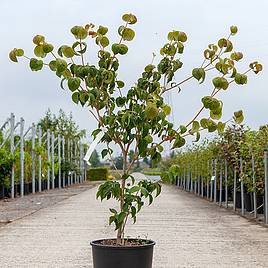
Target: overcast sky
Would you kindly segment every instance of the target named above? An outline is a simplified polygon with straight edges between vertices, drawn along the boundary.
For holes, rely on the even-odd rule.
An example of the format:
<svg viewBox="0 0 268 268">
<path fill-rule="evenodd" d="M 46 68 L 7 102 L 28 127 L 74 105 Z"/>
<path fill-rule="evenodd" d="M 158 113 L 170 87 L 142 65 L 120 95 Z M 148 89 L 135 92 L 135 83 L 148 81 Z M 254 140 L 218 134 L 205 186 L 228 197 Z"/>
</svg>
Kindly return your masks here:
<svg viewBox="0 0 268 268">
<path fill-rule="evenodd" d="M 87 0 L 48 0 L 44 1 L 24 0 L 0 0 L 1 47 L 0 52 L 0 125 L 13 112 L 18 117 L 24 117 L 27 124 L 38 121 L 49 107 L 55 113 L 61 108 L 67 112 L 71 111 L 82 129 L 92 130 L 96 124 L 89 115 L 88 111 L 73 104 L 70 99 L 70 92 L 61 90 L 59 86 L 59 81 L 55 75 L 49 71 L 35 73 L 31 72 L 24 60 L 18 64 L 11 63 L 8 58 L 9 51 L 14 47 L 24 48 L 27 55 L 32 55 L 32 37 L 36 34 L 44 34 L 48 41 L 56 45 L 63 44 L 71 44 L 73 40 L 69 30 L 73 25 L 82 25 L 91 22 L 97 25 L 105 25 L 109 27 L 109 36 L 113 42 L 118 40 L 117 29 L 121 22 L 121 14 L 129 12 L 137 15 L 139 23 L 134 26 L 136 33 L 136 37 L 129 47 L 129 53 L 122 58 L 120 76 L 129 85 L 133 84 L 145 65 L 151 62 L 152 52 L 157 53 L 166 40 L 167 32 L 171 30 L 181 30 L 186 32 L 188 36 L 185 52 L 182 58 L 184 69 L 175 76 L 178 81 L 190 73 L 192 68 L 200 66 L 204 50 L 208 44 L 216 41 L 221 37 L 228 35 L 230 25 L 238 25 L 239 33 L 233 39 L 236 50 L 244 52 L 245 57 L 241 66 L 242 71 L 247 68 L 248 63 L 256 59 L 263 63 L 264 71 L 259 75 L 250 74 L 248 85 L 241 87 L 232 85 L 228 91 L 219 96 L 224 102 L 224 119 L 229 118 L 235 110 L 243 109 L 246 117 L 245 123 L 254 128 L 268 123 L 268 95 L 267 91 L 268 77 L 267 65 L 268 59 L 268 21 L 267 17 L 268 1 L 234 0 L 217 1 L 213 0 L 167 0 L 163 1 L 153 0 L 112 0 L 93 1 Z M 209 80 L 200 87 L 197 82 L 194 81 L 184 85 L 182 93 L 178 95 L 175 91 L 172 95 L 175 123 L 179 125 L 188 121 L 200 106 L 200 96 L 207 94 L 211 88 Z M 88 60 L 90 64 L 94 56 L 88 52 Z"/>
</svg>

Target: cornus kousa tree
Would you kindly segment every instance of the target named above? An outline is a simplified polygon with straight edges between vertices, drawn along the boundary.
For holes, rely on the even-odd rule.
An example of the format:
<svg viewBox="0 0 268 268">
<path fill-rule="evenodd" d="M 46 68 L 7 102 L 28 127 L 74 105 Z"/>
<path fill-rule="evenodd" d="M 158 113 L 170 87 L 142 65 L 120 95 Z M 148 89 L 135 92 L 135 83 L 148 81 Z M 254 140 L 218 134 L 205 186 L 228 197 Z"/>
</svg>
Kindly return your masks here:
<svg viewBox="0 0 268 268">
<path fill-rule="evenodd" d="M 113 198 L 120 203 L 118 207 L 110 209 L 111 214 L 109 220 L 110 224 L 114 224 L 117 231 L 116 245 L 125 243 L 124 235 L 127 221 L 132 218 L 135 223 L 138 213 L 145 204 L 151 204 L 156 196 L 161 193 L 161 183 L 144 180 L 138 181 L 131 175 L 131 169 L 135 161 L 139 158 L 149 157 L 156 163 L 160 161 L 164 143 L 171 143 L 173 149 L 182 147 L 186 144 L 185 136 L 194 136 L 197 142 L 200 137 L 200 132 L 206 130 L 210 132 L 223 132 L 227 122 L 233 119 L 236 123 L 240 123 L 244 120 L 242 111 L 235 112 L 230 120 L 221 121 L 223 109 L 223 102 L 217 98 L 217 93 L 232 90 L 232 84 L 243 85 L 247 83 L 249 72 L 259 73 L 262 69 L 262 65 L 257 62 L 250 63 L 248 69 L 240 71 L 235 64 L 243 58 L 243 53 L 234 50 L 231 39 L 238 31 L 237 26 L 231 26 L 229 35 L 225 38 L 221 38 L 215 43 L 209 44 L 204 51 L 202 64 L 193 69 L 189 77 L 176 81 L 174 79 L 179 77 L 179 71 L 183 68 L 183 63 L 180 59 L 187 41 L 187 36 L 185 32 L 176 30 L 169 32 L 167 36 L 167 41 L 160 50 L 159 61 L 154 57 L 153 62 L 148 64 L 132 87 L 127 89 L 119 74 L 119 60 L 129 52 L 128 43 L 134 39 L 135 33 L 132 27 L 137 21 L 136 15 L 126 14 L 122 16 L 123 24 L 118 28 L 119 40 L 113 44 L 108 37 L 108 28 L 104 26 L 95 27 L 92 23 L 84 26 L 75 26 L 70 30 L 75 40 L 73 44 L 64 44 L 57 49 L 42 35 L 36 35 L 33 39 L 35 57 L 27 57 L 22 49 L 16 48 L 10 52 L 9 57 L 13 62 L 17 62 L 19 57 L 29 61 L 29 66 L 32 71 L 40 71 L 47 67 L 61 79 L 61 87 L 70 91 L 72 100 L 75 104 L 84 106 L 90 112 L 97 122 L 98 126 L 91 135 L 95 137 L 105 128 L 105 132 L 101 140 L 107 147 L 102 152 L 102 157 L 113 155 L 111 147 L 112 142 L 120 148 L 123 158 L 123 174 L 120 181 L 106 181 L 98 188 L 97 197 L 103 200 Z M 172 108 L 164 101 L 164 95 L 171 90 L 179 90 L 183 84 L 192 79 L 201 85 L 206 79 L 206 73 L 215 71 L 215 75 L 210 84 L 210 92 L 206 92 L 200 103 L 200 108 L 189 122 L 184 122 L 180 125 L 173 125 L 168 118 Z M 98 48 L 98 61 L 94 63 L 87 60 L 86 55 L 89 51 L 87 41 L 93 41 Z M 129 150 L 134 150 L 132 161 L 128 161 Z"/>
</svg>

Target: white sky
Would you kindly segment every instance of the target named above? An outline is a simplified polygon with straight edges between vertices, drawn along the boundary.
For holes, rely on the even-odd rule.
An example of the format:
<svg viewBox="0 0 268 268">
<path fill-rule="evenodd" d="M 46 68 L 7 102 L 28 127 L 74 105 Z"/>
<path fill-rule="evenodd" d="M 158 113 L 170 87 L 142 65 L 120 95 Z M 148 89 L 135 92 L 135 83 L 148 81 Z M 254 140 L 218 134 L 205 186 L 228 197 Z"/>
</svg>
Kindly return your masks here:
<svg viewBox="0 0 268 268">
<path fill-rule="evenodd" d="M 254 128 L 268 123 L 268 98 L 267 89 L 268 79 L 266 65 L 268 58 L 268 21 L 267 17 L 268 1 L 232 0 L 219 1 L 211 0 L 167 0 L 163 1 L 153 0 L 136 1 L 104 0 L 100 1 L 80 0 L 50 0 L 42 1 L 24 0 L 0 0 L 0 23 L 1 27 L 0 58 L 0 125 L 13 111 L 17 117 L 24 117 L 27 125 L 38 120 L 49 107 L 55 113 L 61 108 L 67 112 L 72 111 L 75 119 L 81 127 L 90 130 L 94 129 L 95 123 L 87 111 L 73 104 L 70 99 L 70 92 L 61 90 L 59 86 L 59 79 L 49 71 L 34 73 L 30 71 L 25 61 L 15 65 L 8 60 L 8 53 L 14 47 L 21 47 L 25 49 L 27 55 L 32 55 L 32 37 L 36 34 L 44 34 L 48 41 L 56 45 L 74 42 L 68 30 L 75 25 L 82 25 L 91 22 L 97 25 L 101 24 L 109 27 L 109 36 L 113 42 L 118 40 L 117 29 L 121 22 L 121 14 L 129 12 L 137 15 L 139 23 L 134 26 L 136 33 L 136 39 L 130 44 L 128 55 L 122 57 L 120 77 L 129 85 L 133 84 L 145 65 L 151 61 L 152 52 L 158 52 L 160 47 L 164 44 L 168 31 L 178 29 L 186 32 L 188 36 L 185 52 L 182 58 L 184 69 L 176 75 L 178 81 L 191 72 L 192 68 L 200 66 L 203 59 L 203 51 L 209 43 L 215 42 L 221 37 L 228 35 L 230 25 L 237 25 L 239 29 L 239 34 L 233 38 L 236 50 L 244 52 L 245 58 L 241 64 L 242 70 L 248 67 L 248 63 L 256 59 L 263 63 L 264 71 L 258 76 L 250 74 L 248 85 L 236 88 L 233 84 L 228 91 L 219 96 L 224 102 L 224 119 L 229 118 L 235 110 L 243 109 L 246 117 L 245 123 Z M 182 94 L 177 95 L 175 91 L 172 96 L 176 124 L 185 124 L 200 106 L 200 97 L 207 94 L 211 89 L 209 80 L 200 87 L 197 82 L 194 81 L 184 85 Z M 95 56 L 88 53 L 88 60 L 90 63 Z"/>
</svg>

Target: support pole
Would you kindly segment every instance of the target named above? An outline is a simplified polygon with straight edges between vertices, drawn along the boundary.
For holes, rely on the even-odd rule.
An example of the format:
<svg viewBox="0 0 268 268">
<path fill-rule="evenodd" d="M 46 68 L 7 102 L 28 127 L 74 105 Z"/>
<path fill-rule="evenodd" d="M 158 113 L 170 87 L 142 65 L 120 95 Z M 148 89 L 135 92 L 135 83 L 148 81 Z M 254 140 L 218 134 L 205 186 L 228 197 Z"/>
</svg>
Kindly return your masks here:
<svg viewBox="0 0 268 268">
<path fill-rule="evenodd" d="M 52 171 L 52 189 L 56 188 L 55 187 L 55 137 L 54 132 L 52 132 L 51 137 L 51 155 Z"/>
<path fill-rule="evenodd" d="M 268 173 L 267 156 L 267 152 L 265 149 L 264 154 L 264 161 L 265 177 L 265 190 L 264 195 L 265 193 L 264 203 L 265 201 L 264 206 L 264 214 L 265 224 L 268 224 Z"/>
<path fill-rule="evenodd" d="M 42 157 L 40 152 L 39 151 L 38 160 L 38 191 L 41 192 L 42 190 Z M 38 144 L 41 150 L 42 142 L 42 130 L 40 125 L 38 128 Z"/>
<path fill-rule="evenodd" d="M 225 164 L 224 163 L 225 167 L 225 173 L 224 171 L 225 179 L 225 204 L 227 209 L 228 207 L 228 166 L 226 158 L 224 162 Z"/>
<path fill-rule="evenodd" d="M 20 120 L 20 196 L 23 197 L 24 195 L 24 120 L 22 117 Z"/>
<path fill-rule="evenodd" d="M 233 198 L 233 202 L 234 202 L 233 206 L 233 210 L 236 211 L 236 189 L 237 181 L 235 180 L 237 180 L 236 176 L 237 178 L 236 166 L 234 166 L 234 183 Z"/>
<path fill-rule="evenodd" d="M 12 112 L 10 119 L 10 151 L 13 156 L 14 156 L 15 147 L 14 146 L 14 137 L 15 117 L 13 113 Z M 11 198 L 13 198 L 15 197 L 14 184 L 14 178 L 15 172 L 14 167 L 14 163 L 13 161 L 11 172 L 10 184 L 11 192 Z"/>
<path fill-rule="evenodd" d="M 217 161 L 215 158 L 214 163 L 214 177 L 215 175 L 214 180 L 214 203 L 218 202 L 217 201 Z"/>
<path fill-rule="evenodd" d="M 222 160 L 220 160 L 220 189 L 219 204 L 221 207 L 222 203 L 222 174 L 223 176 L 222 172 L 223 174 Z"/>
<path fill-rule="evenodd" d="M 61 188 L 61 185 L 62 181 L 61 183 L 62 178 L 61 173 L 61 137 L 58 133 L 58 188 Z"/>
<path fill-rule="evenodd" d="M 244 182 L 242 176 L 243 178 L 243 162 L 241 157 L 240 160 L 240 177 L 241 193 L 241 212 L 243 216 L 245 214 L 244 203 Z"/>
<path fill-rule="evenodd" d="M 35 139 L 36 133 L 35 124 L 32 124 L 32 193 L 35 193 L 36 186 L 35 179 Z"/>
<path fill-rule="evenodd" d="M 62 137 L 62 161 L 65 165 L 65 139 L 66 138 Z M 66 187 L 65 182 L 65 178 L 66 174 L 64 170 L 63 175 L 63 185 L 62 183 L 64 189 L 65 185 Z"/>
<path fill-rule="evenodd" d="M 47 170 L 47 190 L 51 189 L 50 188 L 50 131 L 48 128 L 47 133 L 47 163 L 48 161 Z"/>
<path fill-rule="evenodd" d="M 257 207 L 256 192 L 256 181 L 255 166 L 255 161 L 253 153 L 252 154 L 252 169 L 253 185 L 253 190 L 254 188 L 253 195 L 253 200 L 254 214 L 254 218 L 257 218 Z"/>
</svg>

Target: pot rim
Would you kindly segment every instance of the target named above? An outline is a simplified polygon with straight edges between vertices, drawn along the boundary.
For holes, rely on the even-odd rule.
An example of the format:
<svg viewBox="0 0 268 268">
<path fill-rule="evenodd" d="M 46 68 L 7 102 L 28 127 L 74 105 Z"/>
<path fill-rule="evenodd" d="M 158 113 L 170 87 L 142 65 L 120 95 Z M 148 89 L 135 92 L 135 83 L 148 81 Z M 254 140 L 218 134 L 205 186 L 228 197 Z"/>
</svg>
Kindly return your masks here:
<svg viewBox="0 0 268 268">
<path fill-rule="evenodd" d="M 106 248 L 118 250 L 122 249 L 125 250 L 125 249 L 127 250 L 143 248 L 147 248 L 152 247 L 156 244 L 155 241 L 148 239 L 143 239 L 129 238 L 126 240 L 139 240 L 148 242 L 147 244 L 143 245 L 124 246 L 108 245 L 104 245 L 99 243 L 100 241 L 109 240 L 116 240 L 116 238 L 112 238 L 110 239 L 106 238 L 104 239 L 100 239 L 91 241 L 90 244 L 93 247 L 102 248 Z"/>
</svg>

